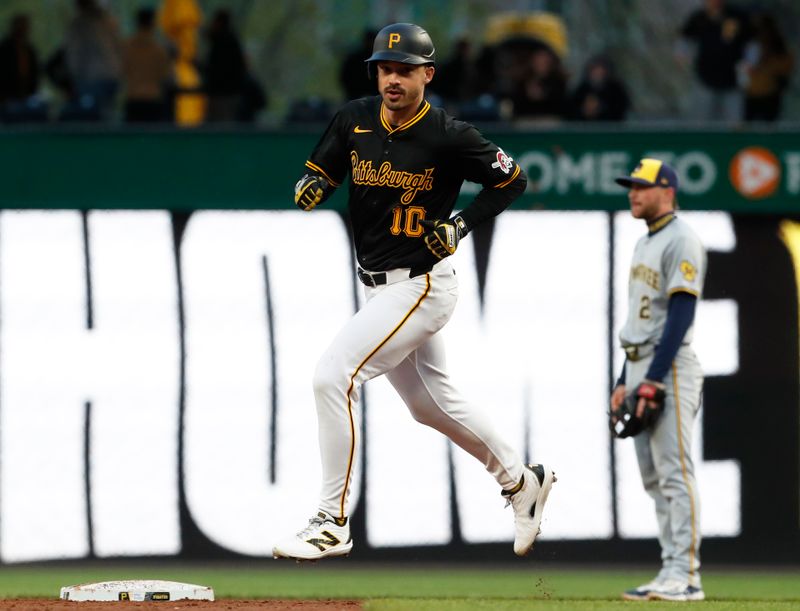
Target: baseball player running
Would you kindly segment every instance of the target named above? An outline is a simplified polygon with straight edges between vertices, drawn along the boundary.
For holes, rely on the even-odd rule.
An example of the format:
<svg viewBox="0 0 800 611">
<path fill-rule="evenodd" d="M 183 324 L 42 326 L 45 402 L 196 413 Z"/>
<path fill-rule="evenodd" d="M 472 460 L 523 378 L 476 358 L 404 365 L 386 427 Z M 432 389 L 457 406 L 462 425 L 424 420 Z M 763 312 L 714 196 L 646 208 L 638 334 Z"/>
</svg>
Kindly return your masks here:
<svg viewBox="0 0 800 611">
<path fill-rule="evenodd" d="M 627 357 L 622 373 L 610 399 L 612 413 L 621 409 L 626 397 L 626 388 L 635 389 L 634 409 L 640 418 L 646 410 L 664 408 L 652 425 L 633 437 L 644 488 L 654 500 L 659 530 L 662 568 L 654 580 L 624 593 L 623 598 L 630 600 L 652 599 L 678 601 L 704 599 L 699 570 L 700 523 L 698 493 L 690 451 L 694 421 L 700 407 L 703 375 L 698 361 L 690 345 L 696 305 L 701 294 L 706 267 L 706 252 L 696 234 L 675 214 L 678 180 L 675 171 L 661 160 L 644 158 L 629 176 L 617 178 L 617 183 L 629 188 L 628 197 L 633 217 L 644 220 L 649 232 L 635 246 L 629 279 L 629 314 L 619 336 Z"/>
<path fill-rule="evenodd" d="M 515 450 L 495 432 L 484 412 L 463 399 L 446 372 L 444 343 L 438 332 L 448 322 L 457 301 L 458 282 L 448 258 L 471 229 L 504 210 L 525 190 L 526 177 L 514 160 L 468 124 L 455 120 L 425 100 L 423 91 L 434 75 L 435 48 L 427 32 L 415 24 L 399 23 L 384 27 L 374 39 L 373 54 L 366 60 L 369 71 L 376 72 L 379 95 L 349 102 L 335 115 L 306 164 L 306 172 L 295 186 L 295 203 L 308 212 L 321 203 L 350 175 L 349 208 L 360 281 L 365 285 L 366 303 L 340 331 L 317 364 L 313 379 L 318 421 L 323 477 L 319 509 L 302 531 L 274 545 L 273 556 L 305 561 L 349 554 L 353 546 L 350 534 L 348 499 L 359 446 L 359 395 L 363 383 L 384 373 L 417 421 L 435 428 L 480 461 L 499 484 L 515 515 L 514 553 L 525 556 L 532 547 L 542 519 L 542 512 L 555 477 L 550 467 L 524 464 Z M 481 184 L 484 188 L 459 215 L 450 218 L 464 179 Z"/>
</svg>

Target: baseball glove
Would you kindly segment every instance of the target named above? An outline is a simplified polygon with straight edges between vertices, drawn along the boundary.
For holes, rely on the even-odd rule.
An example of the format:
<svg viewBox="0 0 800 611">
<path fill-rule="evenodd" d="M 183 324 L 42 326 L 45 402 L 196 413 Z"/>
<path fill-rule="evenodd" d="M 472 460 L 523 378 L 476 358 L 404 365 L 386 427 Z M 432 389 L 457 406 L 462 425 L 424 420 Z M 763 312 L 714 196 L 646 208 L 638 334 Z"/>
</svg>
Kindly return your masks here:
<svg viewBox="0 0 800 611">
<path fill-rule="evenodd" d="M 643 381 L 632 393 L 628 394 L 617 410 L 609 412 L 609 426 L 614 435 L 619 438 L 632 437 L 653 426 L 660 416 L 664 408 L 665 392 L 662 386 L 650 381 Z M 645 399 L 643 413 L 637 416 L 637 407 L 640 399 Z"/>
</svg>

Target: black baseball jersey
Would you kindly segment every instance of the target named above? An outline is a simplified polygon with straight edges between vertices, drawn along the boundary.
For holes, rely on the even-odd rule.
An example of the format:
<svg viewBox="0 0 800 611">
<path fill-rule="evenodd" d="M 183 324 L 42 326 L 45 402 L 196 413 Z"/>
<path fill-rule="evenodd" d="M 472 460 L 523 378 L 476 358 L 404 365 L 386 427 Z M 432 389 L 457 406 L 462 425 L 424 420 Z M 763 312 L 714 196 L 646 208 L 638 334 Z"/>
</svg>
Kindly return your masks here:
<svg viewBox="0 0 800 611">
<path fill-rule="evenodd" d="M 503 151 L 485 138 L 470 124 L 456 120 L 424 100 L 413 118 L 398 127 L 390 125 L 385 116 L 381 96 L 349 101 L 334 117 L 306 163 L 308 169 L 323 176 L 335 187 L 341 186 L 349 173 L 350 179 L 348 207 L 358 262 L 365 270 L 382 271 L 397 268 L 427 268 L 438 260 L 424 245 L 422 220 L 448 219 L 451 215 L 464 179 L 481 184 L 484 188 L 461 215 L 469 229 L 506 208 L 525 188 L 526 178 L 518 165 Z"/>
</svg>

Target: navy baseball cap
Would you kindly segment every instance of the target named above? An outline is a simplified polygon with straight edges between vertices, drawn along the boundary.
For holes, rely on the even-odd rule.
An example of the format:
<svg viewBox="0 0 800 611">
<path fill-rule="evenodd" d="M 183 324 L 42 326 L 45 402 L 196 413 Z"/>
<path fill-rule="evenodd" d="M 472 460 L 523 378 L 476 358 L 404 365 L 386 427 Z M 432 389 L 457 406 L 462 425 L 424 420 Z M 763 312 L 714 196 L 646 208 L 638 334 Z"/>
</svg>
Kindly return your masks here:
<svg viewBox="0 0 800 611">
<path fill-rule="evenodd" d="M 615 182 L 627 188 L 629 188 L 636 184 L 653 187 L 662 187 L 666 188 L 671 187 L 678 191 L 678 178 L 674 169 L 663 161 L 651 158 L 643 158 L 629 176 L 616 177 Z"/>
</svg>

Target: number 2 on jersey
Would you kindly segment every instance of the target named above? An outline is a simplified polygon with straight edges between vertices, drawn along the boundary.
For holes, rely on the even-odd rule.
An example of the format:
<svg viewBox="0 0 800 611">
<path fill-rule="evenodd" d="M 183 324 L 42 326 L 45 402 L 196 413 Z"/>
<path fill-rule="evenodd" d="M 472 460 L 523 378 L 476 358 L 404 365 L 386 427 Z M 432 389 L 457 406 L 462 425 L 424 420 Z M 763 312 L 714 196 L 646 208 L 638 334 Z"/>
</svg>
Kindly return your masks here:
<svg viewBox="0 0 800 611">
<path fill-rule="evenodd" d="M 651 303 L 651 299 L 648 295 L 643 295 L 640 300 L 639 319 L 651 319 L 651 308 L 650 310 Z"/>
<path fill-rule="evenodd" d="M 398 235 L 402 233 L 409 237 L 418 237 L 423 234 L 423 229 L 420 223 L 425 217 L 425 208 L 417 206 L 411 206 L 405 207 L 398 205 L 392 211 L 393 216 L 391 230 L 392 235 Z"/>
</svg>

